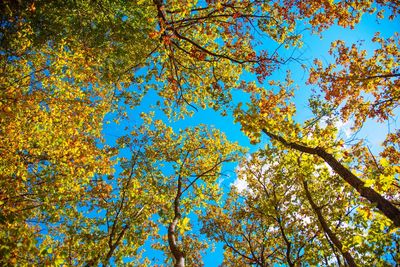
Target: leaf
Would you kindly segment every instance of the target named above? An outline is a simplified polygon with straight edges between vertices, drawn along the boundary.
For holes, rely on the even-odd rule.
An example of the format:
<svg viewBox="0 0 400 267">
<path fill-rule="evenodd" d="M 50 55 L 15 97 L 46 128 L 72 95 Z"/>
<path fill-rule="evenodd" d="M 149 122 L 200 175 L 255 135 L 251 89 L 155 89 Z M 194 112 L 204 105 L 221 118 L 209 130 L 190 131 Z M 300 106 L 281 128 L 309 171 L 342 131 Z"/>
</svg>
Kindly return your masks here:
<svg viewBox="0 0 400 267">
<path fill-rule="evenodd" d="M 181 235 L 185 235 L 183 234 L 187 231 L 190 231 L 191 230 L 190 223 L 189 224 L 190 219 L 187 217 L 184 218 L 179 222 L 178 227 Z"/>
</svg>

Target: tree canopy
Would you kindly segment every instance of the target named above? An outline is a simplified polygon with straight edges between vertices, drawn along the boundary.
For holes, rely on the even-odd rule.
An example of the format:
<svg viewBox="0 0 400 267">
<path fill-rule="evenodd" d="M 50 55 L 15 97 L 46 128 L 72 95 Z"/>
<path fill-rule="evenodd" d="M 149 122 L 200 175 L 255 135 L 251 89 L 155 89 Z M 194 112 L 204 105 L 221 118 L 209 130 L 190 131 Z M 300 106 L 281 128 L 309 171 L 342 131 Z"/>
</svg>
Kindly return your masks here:
<svg viewBox="0 0 400 267">
<path fill-rule="evenodd" d="M 5 266 L 203 266 L 203 256 L 217 246 L 223 246 L 223 255 L 217 255 L 224 266 L 396 266 L 400 260 L 400 131 L 396 124 L 400 95 L 399 34 L 394 31 L 399 23 L 400 3 L 395 0 L 358 1 L 236 0 L 129 0 L 38 0 L 16 1 L 1 1 L 0 67 L 0 265 Z M 333 31 L 343 28 L 354 32 L 365 18 L 373 18 L 371 22 L 390 28 L 390 32 L 360 33 L 363 39 L 353 43 L 344 36 L 335 39 L 321 56 L 311 60 L 302 52 L 307 44 L 307 36 L 316 36 L 324 40 Z M 205 110 L 217 118 L 229 118 L 231 129 L 238 128 L 251 144 L 228 139 L 229 133 L 212 126 L 213 122 L 189 124 L 185 122 Z M 373 146 L 358 133 L 373 131 L 381 144 Z M 341 134 L 342 125 L 351 125 L 352 137 Z M 299 79 L 290 69 L 303 72 L 306 79 Z M 298 103 L 299 95 L 308 100 L 308 107 Z M 232 184 L 224 187 L 224 178 Z"/>
</svg>

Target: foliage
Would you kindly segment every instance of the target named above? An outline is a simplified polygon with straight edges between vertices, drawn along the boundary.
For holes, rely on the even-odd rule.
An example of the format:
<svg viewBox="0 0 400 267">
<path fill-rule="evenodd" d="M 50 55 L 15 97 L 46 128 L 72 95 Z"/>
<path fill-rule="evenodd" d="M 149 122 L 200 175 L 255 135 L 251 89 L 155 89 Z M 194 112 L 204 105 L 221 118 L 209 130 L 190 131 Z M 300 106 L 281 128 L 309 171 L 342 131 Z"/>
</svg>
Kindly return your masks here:
<svg viewBox="0 0 400 267">
<path fill-rule="evenodd" d="M 384 253 L 396 255 L 396 246 L 391 243 L 397 230 L 381 215 L 366 215 L 365 211 L 369 210 L 368 204 L 357 201 L 357 197 L 348 185 L 344 184 L 322 161 L 313 162 L 309 156 L 296 152 L 285 152 L 267 147 L 243 162 L 238 172 L 238 178 L 246 182 L 247 187 L 241 191 L 233 187 L 223 207 L 216 206 L 203 217 L 204 225 L 203 231 L 216 240 L 224 243 L 226 248 L 224 264 L 228 266 L 239 266 L 243 265 L 266 266 L 277 263 L 296 267 L 298 263 L 313 265 L 320 263 L 328 266 L 346 263 L 351 266 L 364 265 L 386 266 L 391 264 L 384 261 Z M 346 252 L 352 255 L 356 264 L 351 264 L 343 258 Z M 323 229 L 318 213 L 320 213 L 328 227 Z M 332 236 L 339 241 L 340 247 L 333 241 Z M 308 200 L 306 191 L 313 197 Z M 327 229 L 334 233 L 327 235 Z"/>
<path fill-rule="evenodd" d="M 106 266 L 111 265 L 150 266 L 155 264 L 144 255 L 149 248 L 165 251 L 165 264 L 177 266 L 201 266 L 204 253 L 210 246 L 210 239 L 225 244 L 223 264 L 228 266 L 311 265 L 387 266 L 399 261 L 399 129 L 391 129 L 384 138 L 381 148 L 371 150 L 365 141 L 350 142 L 340 135 L 338 124 L 352 123 L 354 132 L 362 131 L 370 121 L 391 124 L 398 111 L 399 95 L 399 35 L 388 36 L 378 33 L 370 37 L 375 49 L 365 49 L 362 43 L 346 45 L 343 40 L 334 40 L 328 53 L 334 59 L 326 63 L 317 58 L 309 69 L 302 66 L 308 74 L 307 85 L 314 88 L 309 101 L 313 114 L 309 120 L 299 121 L 298 114 L 303 110 L 294 103 L 297 85 L 288 71 L 285 77 L 275 76 L 290 63 L 298 64 L 301 59 L 287 53 L 302 48 L 304 34 L 316 34 L 323 38 L 326 30 L 334 27 L 355 28 L 363 16 L 375 14 L 377 20 L 396 20 L 400 11 L 398 1 L 329 1 L 179 0 L 128 1 L 44 0 L 10 1 L 1 1 L 0 68 L 0 264 L 6 266 Z M 240 123 L 242 131 L 255 145 L 265 136 L 271 141 L 245 160 L 239 144 L 229 141 L 224 133 L 205 124 L 177 130 L 174 123 L 196 113 L 200 109 L 211 109 Z M 237 162 L 241 158 L 236 174 L 247 186 L 243 191 L 233 188 L 227 193 L 219 187 L 220 177 L 227 162 Z M 115 127 L 116 143 L 104 132 L 104 121 Z M 149 107 L 144 107 L 142 99 L 149 92 L 158 94 Z M 198 231 L 197 223 L 202 223 L 202 233 Z"/>
<path fill-rule="evenodd" d="M 11 241 L 13 249 L 5 245 L 4 250 L 25 250 L 17 244 L 31 244 L 37 235 L 36 230 L 25 223 L 26 219 L 56 220 L 67 201 L 79 201 L 83 186 L 88 183 L 94 174 L 109 174 L 112 170 L 112 165 L 107 151 L 97 146 L 97 139 L 101 138 L 101 128 L 103 117 L 109 109 L 107 84 L 103 84 L 93 73 L 98 67 L 95 62 L 86 60 L 79 47 L 73 52 L 64 48 L 63 43 L 56 46 L 49 46 L 39 51 L 30 51 L 26 56 L 11 58 L 2 54 L 1 89 L 1 162 L 2 229 L 15 229 L 19 241 Z M 21 256 L 25 253 L 7 252 L 17 256 Z M 19 236 L 20 229 L 25 235 Z"/>
</svg>

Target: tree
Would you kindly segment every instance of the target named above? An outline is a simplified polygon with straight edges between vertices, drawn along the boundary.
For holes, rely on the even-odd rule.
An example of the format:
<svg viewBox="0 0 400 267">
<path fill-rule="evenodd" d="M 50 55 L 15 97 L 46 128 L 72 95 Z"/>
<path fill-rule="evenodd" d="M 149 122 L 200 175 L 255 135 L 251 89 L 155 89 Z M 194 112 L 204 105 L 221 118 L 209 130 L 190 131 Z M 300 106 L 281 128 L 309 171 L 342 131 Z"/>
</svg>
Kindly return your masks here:
<svg viewBox="0 0 400 267">
<path fill-rule="evenodd" d="M 246 0 L 234 1 L 227 0 L 221 1 L 206 1 L 202 3 L 187 1 L 180 3 L 169 1 L 154 0 L 153 4 L 158 8 L 154 18 L 158 24 L 158 28 L 149 35 L 160 44 L 151 59 L 161 64 L 161 72 L 158 64 L 153 65 L 156 80 L 160 82 L 156 89 L 164 99 L 161 105 L 167 113 L 173 116 L 181 116 L 188 113 L 187 108 L 197 109 L 196 105 L 202 108 L 210 107 L 216 110 L 224 110 L 232 101 L 231 89 L 236 88 L 251 92 L 251 87 L 238 82 L 242 73 L 249 72 L 256 74 L 259 81 L 263 81 L 283 64 L 294 59 L 290 57 L 286 59 L 280 55 L 281 47 L 301 46 L 301 35 L 297 31 L 303 20 L 307 22 L 314 31 L 319 32 L 335 23 L 335 19 L 342 27 L 353 27 L 360 19 L 363 13 L 373 12 L 374 8 L 371 2 L 357 3 L 344 1 L 320 3 L 313 1 L 271 1 L 267 2 Z M 273 42 L 273 48 L 268 51 L 259 47 L 263 44 L 258 39 Z M 377 3 L 380 5 L 389 4 L 392 8 L 392 13 L 397 15 L 398 9 L 396 4 L 389 1 Z"/>
<path fill-rule="evenodd" d="M 348 167 L 335 158 L 335 150 L 341 149 L 343 142 L 333 142 L 330 126 L 324 131 L 314 127 L 303 127 L 290 119 L 295 113 L 294 107 L 287 104 L 292 94 L 279 85 L 281 88 L 278 94 L 267 93 L 261 92 L 261 98 L 252 97 L 253 105 L 249 107 L 248 111 L 243 111 L 241 107 L 237 107 L 237 120 L 241 122 L 244 130 L 257 141 L 261 131 L 275 142 L 280 142 L 289 148 L 320 157 L 328 164 L 347 182 L 364 197 L 372 203 L 398 226 L 400 225 L 400 210 L 377 191 L 384 191 L 390 194 L 397 191 L 394 180 L 398 170 L 393 166 L 389 167 L 387 159 L 389 150 L 395 154 L 397 153 L 393 143 L 396 139 L 396 134 L 389 133 L 380 159 L 382 166 L 378 163 L 374 156 L 369 154 L 368 149 L 361 149 L 356 145 L 357 150 L 352 152 L 346 152 L 347 157 L 360 158 L 371 163 L 360 166 L 365 176 L 363 180 L 354 175 Z M 337 46 L 338 54 L 336 61 L 343 69 L 337 72 L 333 71 L 337 65 L 331 64 L 324 70 L 320 61 L 316 61 L 317 68 L 311 70 L 309 83 L 318 83 L 325 94 L 329 110 L 324 111 L 323 116 L 332 116 L 332 111 L 340 107 L 341 119 L 346 122 L 354 116 L 354 129 L 359 130 L 368 117 L 382 121 L 389 119 L 397 105 L 396 90 L 398 79 L 396 60 L 398 53 L 395 48 L 395 40 L 391 38 L 387 40 L 375 36 L 372 41 L 379 42 L 382 48 L 377 50 L 373 58 L 366 58 L 366 51 L 359 52 L 355 46 L 348 50 L 340 41 L 332 43 L 331 54 Z M 286 131 L 277 132 L 277 124 L 286 125 Z M 326 134 L 326 140 L 318 140 L 315 135 Z M 379 177 L 367 177 L 376 173 L 380 173 Z M 369 186 L 376 183 L 377 190 Z M 313 140 L 308 137 L 313 130 Z M 371 104 L 368 94 L 374 99 Z M 395 163 L 396 159 L 391 156 L 391 160 Z M 385 57 L 381 54 L 385 50 Z"/>
<path fill-rule="evenodd" d="M 49 46 L 40 51 L 31 51 L 23 58 L 11 58 L 2 54 L 1 63 L 1 133 L 0 149 L 1 153 L 1 184 L 2 228 L 9 233 L 1 239 L 8 243 L 3 245 L 4 255 L 13 254 L 12 260 L 19 254 L 14 249 L 20 250 L 21 244 L 33 244 L 37 235 L 35 230 L 27 226 L 24 221 L 29 218 L 41 217 L 50 219 L 57 215 L 57 209 L 52 203 L 59 203 L 61 208 L 67 200 L 78 201 L 77 195 L 81 193 L 82 185 L 87 184 L 95 173 L 106 174 L 112 172 L 112 165 L 107 151 L 98 147 L 95 140 L 101 137 L 101 125 L 104 116 L 109 109 L 109 104 L 104 100 L 107 96 L 107 84 L 103 84 L 93 73 L 98 67 L 95 62 L 86 59 L 77 46 L 75 52 L 65 50 L 62 44 L 58 46 Z M 19 48 L 22 54 L 26 48 L 24 44 Z M 26 38 L 22 30 L 22 40 L 29 42 Z M 26 32 L 30 30 L 27 25 Z M 93 82 L 93 87 L 88 85 Z"/>
<path fill-rule="evenodd" d="M 241 148 L 236 144 L 229 142 L 221 132 L 213 129 L 209 130 L 203 126 L 182 130 L 178 133 L 174 133 L 172 129 L 156 119 L 152 128 L 143 127 L 138 131 L 151 140 L 145 147 L 146 160 L 162 165 L 160 171 L 162 176 L 157 179 L 148 175 L 146 180 L 140 180 L 142 185 L 153 184 L 160 201 L 159 207 L 157 207 L 161 225 L 165 225 L 167 229 L 168 253 L 173 258 L 174 266 L 184 267 L 186 263 L 191 266 L 200 261 L 201 257 L 200 252 L 208 245 L 187 233 L 191 229 L 189 216 L 209 206 L 207 202 L 219 200 L 220 192 L 216 183 L 223 163 L 235 160 L 239 155 Z M 152 118 L 143 114 L 146 124 L 151 124 Z M 160 244 L 155 246 L 162 249 L 164 245 Z"/>
<path fill-rule="evenodd" d="M 132 76 L 121 76 L 121 54 L 127 59 L 126 52 L 117 51 L 122 42 L 117 43 L 117 34 L 113 32 L 113 38 L 107 35 L 107 25 L 122 21 L 112 19 L 118 6 L 103 2 L 103 12 L 95 13 L 85 1 L 77 3 L 67 2 L 27 1 L 23 3 L 8 3 L 2 3 L 1 67 L 1 146 L 1 207 L 2 265 L 13 265 L 20 262 L 42 264 L 49 264 L 48 259 L 57 262 L 58 255 L 54 254 L 43 261 L 43 257 L 32 257 L 36 255 L 48 256 L 45 247 L 51 247 L 51 241 L 41 242 L 46 237 L 39 232 L 58 222 L 69 221 L 73 227 L 82 218 L 79 211 L 75 210 L 79 206 L 84 206 L 85 197 L 91 196 L 94 203 L 104 190 L 96 184 L 96 175 L 101 176 L 113 172 L 113 164 L 110 159 L 110 150 L 102 147 L 102 124 L 105 116 L 112 108 L 119 91 L 115 87 L 121 88 L 121 83 L 130 83 Z M 140 92 L 124 92 L 123 97 L 130 100 L 125 102 L 137 105 Z M 86 190 L 89 185 L 94 186 L 98 190 Z M 129 53 L 131 61 L 138 54 Z M 121 30 L 123 25 L 119 25 L 116 31 Z M 68 241 L 70 248 L 75 246 Z M 95 227 L 96 223 L 90 225 Z"/>
<path fill-rule="evenodd" d="M 237 177 L 248 185 L 240 191 L 233 187 L 223 207 L 216 206 L 203 217 L 205 226 L 203 230 L 209 236 L 217 241 L 222 241 L 226 246 L 224 262 L 227 266 L 239 266 L 243 265 L 266 266 L 276 263 L 292 266 L 299 264 L 311 264 L 360 266 L 371 265 L 388 265 L 383 255 L 392 253 L 396 256 L 396 245 L 391 243 L 395 236 L 396 228 L 382 215 L 373 216 L 364 214 L 367 209 L 355 199 L 355 194 L 351 188 L 345 184 L 322 162 L 316 166 L 309 155 L 266 147 L 254 154 L 242 163 Z"/>
</svg>

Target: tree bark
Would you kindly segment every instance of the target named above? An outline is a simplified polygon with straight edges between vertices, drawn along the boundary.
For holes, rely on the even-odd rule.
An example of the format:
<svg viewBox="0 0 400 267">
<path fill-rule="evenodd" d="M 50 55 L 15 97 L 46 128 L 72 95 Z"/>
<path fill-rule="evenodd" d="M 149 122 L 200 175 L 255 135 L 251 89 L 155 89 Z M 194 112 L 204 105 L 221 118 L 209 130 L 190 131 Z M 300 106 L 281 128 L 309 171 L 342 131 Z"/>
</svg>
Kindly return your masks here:
<svg viewBox="0 0 400 267">
<path fill-rule="evenodd" d="M 342 244 L 334 232 L 332 231 L 327 223 L 324 218 L 319 207 L 317 206 L 313 200 L 307 184 L 303 179 L 303 185 L 307 199 L 309 202 L 314 212 L 317 216 L 319 222 L 323 230 L 328 236 L 337 249 L 338 249 L 345 259 L 347 263 L 350 267 L 357 267 L 357 265 L 354 260 L 350 253 L 347 251 L 343 251 L 343 246 Z"/>
<path fill-rule="evenodd" d="M 318 156 L 324 160 L 334 171 L 356 190 L 365 198 L 375 205 L 383 214 L 393 222 L 396 227 L 400 227 L 400 210 L 395 207 L 391 202 L 387 200 L 373 189 L 368 187 L 364 187 L 364 182 L 356 176 L 348 169 L 344 166 L 330 154 L 323 149 L 318 147 L 315 148 L 309 147 L 299 144 L 286 141 L 283 137 L 279 136 L 267 131 L 266 129 L 261 130 L 268 136 L 272 139 L 278 141 L 287 147 L 309 154 Z"/>
<path fill-rule="evenodd" d="M 181 218 L 180 207 L 180 198 L 182 194 L 182 183 L 180 175 L 178 178 L 178 185 L 177 192 L 176 196 L 174 200 L 174 217 L 168 228 L 168 241 L 171 253 L 172 253 L 175 260 L 175 262 L 174 267 L 185 267 L 185 257 L 184 253 L 180 250 L 177 244 L 176 231 L 176 227 L 180 218 Z"/>
<path fill-rule="evenodd" d="M 175 262 L 174 267 L 185 267 L 185 260 L 184 255 L 177 245 L 176 234 L 175 230 L 177 224 L 179 220 L 179 218 L 175 216 L 174 220 L 171 222 L 168 228 L 168 241 L 171 252 L 175 258 Z"/>
</svg>

